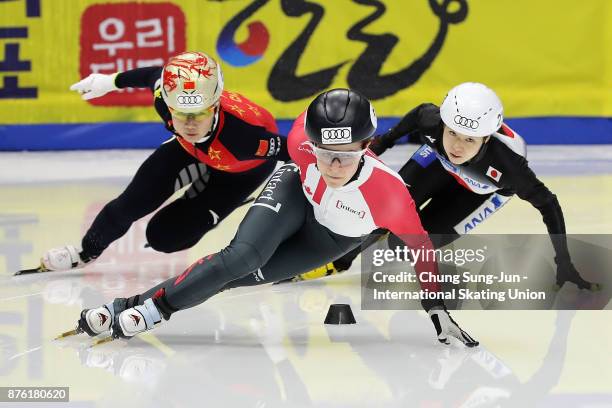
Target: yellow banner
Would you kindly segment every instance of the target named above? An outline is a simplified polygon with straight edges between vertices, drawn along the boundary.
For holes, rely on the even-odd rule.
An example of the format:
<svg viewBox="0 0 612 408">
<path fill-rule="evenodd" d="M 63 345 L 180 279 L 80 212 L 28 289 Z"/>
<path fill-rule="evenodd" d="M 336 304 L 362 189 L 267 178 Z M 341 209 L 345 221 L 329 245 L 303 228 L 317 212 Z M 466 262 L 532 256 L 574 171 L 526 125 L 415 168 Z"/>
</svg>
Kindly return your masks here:
<svg viewBox="0 0 612 408">
<path fill-rule="evenodd" d="M 377 0 L 279 0 L 173 1 L 18 0 L 0 3 L 0 124 L 72 123 L 118 121 L 157 121 L 148 91 L 124 91 L 94 102 L 85 102 L 67 88 L 89 72 L 109 73 L 134 67 L 158 64 L 170 55 L 187 49 L 206 51 L 220 60 L 224 71 L 226 88 L 242 93 L 269 109 L 278 118 L 291 118 L 300 113 L 314 96 L 328 88 L 349 86 L 362 92 L 373 100 L 379 116 L 398 116 L 422 101 L 440 102 L 449 88 L 463 81 L 485 82 L 501 96 L 508 116 L 612 116 L 612 7 L 608 0 L 593 0 L 578 3 L 572 0 L 450 0 L 381 1 Z"/>
</svg>

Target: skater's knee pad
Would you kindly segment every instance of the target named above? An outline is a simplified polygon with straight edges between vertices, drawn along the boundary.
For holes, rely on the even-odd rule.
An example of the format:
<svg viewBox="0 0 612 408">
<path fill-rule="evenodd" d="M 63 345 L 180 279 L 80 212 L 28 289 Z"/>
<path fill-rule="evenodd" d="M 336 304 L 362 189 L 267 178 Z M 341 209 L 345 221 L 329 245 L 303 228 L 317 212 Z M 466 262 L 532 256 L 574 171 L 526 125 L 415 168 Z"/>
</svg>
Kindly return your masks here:
<svg viewBox="0 0 612 408">
<path fill-rule="evenodd" d="M 177 216 L 177 211 L 164 211 L 167 209 L 162 209 L 156 214 L 151 219 L 147 225 L 146 232 L 147 241 L 152 248 L 160 252 L 171 253 L 190 248 L 198 243 L 201 238 L 209 231 L 215 227 L 219 221 L 219 216 L 211 211 L 202 210 L 202 217 L 187 222 L 183 219 Z"/>
<path fill-rule="evenodd" d="M 177 246 L 177 242 L 171 239 L 176 235 L 170 231 L 165 230 L 152 220 L 147 225 L 146 232 L 146 236 L 147 242 L 151 248 L 159 252 L 170 253 L 180 250 Z"/>
</svg>

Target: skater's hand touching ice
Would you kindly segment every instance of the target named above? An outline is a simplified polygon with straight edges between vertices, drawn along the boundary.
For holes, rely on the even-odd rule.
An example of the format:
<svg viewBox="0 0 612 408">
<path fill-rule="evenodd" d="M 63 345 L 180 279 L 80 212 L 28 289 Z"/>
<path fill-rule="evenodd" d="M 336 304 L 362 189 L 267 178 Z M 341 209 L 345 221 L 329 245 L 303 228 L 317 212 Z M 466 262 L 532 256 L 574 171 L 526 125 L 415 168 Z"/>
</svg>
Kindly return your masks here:
<svg viewBox="0 0 612 408">
<path fill-rule="evenodd" d="M 450 336 L 455 337 L 468 347 L 474 347 L 479 345 L 479 342 L 472 338 L 469 334 L 459 327 L 459 325 L 455 322 L 447 311 L 445 307 L 441 306 L 435 306 L 428 311 L 428 313 L 436 330 L 438 341 L 444 344 L 450 345 Z"/>
<path fill-rule="evenodd" d="M 601 289 L 601 285 L 600 284 L 587 281 L 581 277 L 579 273 L 574 266 L 571 261 L 557 261 L 557 270 L 556 283 L 559 290 L 566 282 L 570 282 L 575 284 L 579 289 L 586 289 L 592 291 L 597 291 Z"/>
</svg>

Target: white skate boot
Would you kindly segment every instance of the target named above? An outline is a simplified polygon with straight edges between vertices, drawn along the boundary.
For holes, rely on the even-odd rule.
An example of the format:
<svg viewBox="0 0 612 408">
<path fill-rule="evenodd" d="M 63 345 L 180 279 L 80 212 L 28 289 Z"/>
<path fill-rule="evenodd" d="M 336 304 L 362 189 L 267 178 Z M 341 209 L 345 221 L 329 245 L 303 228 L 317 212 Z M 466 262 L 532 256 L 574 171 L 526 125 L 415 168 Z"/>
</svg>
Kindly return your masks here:
<svg viewBox="0 0 612 408">
<path fill-rule="evenodd" d="M 124 298 L 117 298 L 113 301 L 94 309 L 85 309 L 81 311 L 80 316 L 75 329 L 63 333 L 56 337 L 56 340 L 75 335 L 85 333 L 92 337 L 97 336 L 103 333 L 111 331 L 114 320 L 121 312 L 125 311 L 129 302 L 134 302 L 133 298 L 128 299 Z"/>
<path fill-rule="evenodd" d="M 112 338 L 130 338 L 145 331 L 150 330 L 162 322 L 162 316 L 155 305 L 152 299 L 147 299 L 143 304 L 125 310 L 118 315 L 112 326 Z"/>
<path fill-rule="evenodd" d="M 55 338 L 57 340 L 83 333 L 85 333 L 92 337 L 105 334 L 95 341 L 90 347 L 106 343 L 117 338 L 130 338 L 139 333 L 151 329 L 162 322 L 162 316 L 155 305 L 152 299 L 147 299 L 143 305 L 132 306 L 138 303 L 139 295 L 128 298 L 117 298 L 113 301 L 95 309 L 86 309 L 82 310 L 76 328 L 61 334 Z"/>
<path fill-rule="evenodd" d="M 44 253 L 41 259 L 41 266 L 47 271 L 64 271 L 72 269 L 81 268 L 94 259 L 82 260 L 78 249 L 71 245 L 65 245 L 67 246 L 50 249 Z"/>
<path fill-rule="evenodd" d="M 86 309 L 81 312 L 81 316 L 79 320 L 78 327 L 80 328 L 86 333 L 91 336 L 96 336 L 100 334 L 111 330 L 114 316 L 112 303 L 95 309 Z"/>
</svg>

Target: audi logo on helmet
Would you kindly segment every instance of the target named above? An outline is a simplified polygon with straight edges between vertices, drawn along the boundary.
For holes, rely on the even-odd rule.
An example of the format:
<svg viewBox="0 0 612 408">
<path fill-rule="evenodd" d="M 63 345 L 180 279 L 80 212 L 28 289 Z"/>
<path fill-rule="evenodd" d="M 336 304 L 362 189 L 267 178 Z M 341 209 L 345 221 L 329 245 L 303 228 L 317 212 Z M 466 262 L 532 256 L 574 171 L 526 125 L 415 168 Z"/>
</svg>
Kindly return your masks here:
<svg viewBox="0 0 612 408">
<path fill-rule="evenodd" d="M 177 106 L 180 107 L 190 108 L 199 107 L 203 107 L 204 97 L 200 94 L 191 94 L 189 95 L 178 95 L 176 99 L 177 101 Z"/>
<path fill-rule="evenodd" d="M 454 118 L 454 123 L 469 129 L 477 129 L 479 126 L 479 122 L 476 120 L 471 119 L 460 115 L 456 115 Z"/>
<path fill-rule="evenodd" d="M 322 144 L 344 144 L 352 142 L 352 134 L 351 127 L 339 127 L 337 128 L 322 128 L 321 131 L 322 140 Z"/>
</svg>

